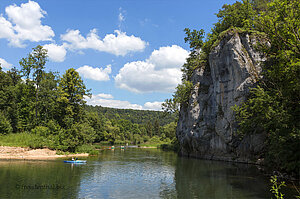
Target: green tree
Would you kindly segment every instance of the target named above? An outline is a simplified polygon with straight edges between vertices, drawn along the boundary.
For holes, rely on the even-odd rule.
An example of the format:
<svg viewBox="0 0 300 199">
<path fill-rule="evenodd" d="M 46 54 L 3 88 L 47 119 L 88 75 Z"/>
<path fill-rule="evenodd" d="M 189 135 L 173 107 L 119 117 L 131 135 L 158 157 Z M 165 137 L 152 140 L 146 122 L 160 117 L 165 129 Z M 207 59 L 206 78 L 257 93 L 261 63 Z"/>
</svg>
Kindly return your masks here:
<svg viewBox="0 0 300 199">
<path fill-rule="evenodd" d="M 5 115 L 1 112 L 0 113 L 0 135 L 11 133 L 13 129 L 12 128 L 10 122 Z"/>
<path fill-rule="evenodd" d="M 268 7 L 267 6 L 268 3 L 272 1 L 273 0 L 251 0 L 248 2 L 250 2 L 253 8 L 256 12 L 258 15 L 260 12 L 264 12 L 266 11 Z"/>
<path fill-rule="evenodd" d="M 2 113 L 0 114 L 6 114 L 4 115 L 6 116 L 2 115 L 3 120 L 2 122 L 3 124 L 1 125 L 7 126 L 7 123 L 10 123 L 8 116 L 10 116 L 9 112 L 10 112 L 14 97 L 13 97 L 15 93 L 13 92 L 12 88 L 13 88 L 11 79 L 9 75 L 3 71 L 2 72 L 1 64 L 0 66 L 0 110 Z"/>
<path fill-rule="evenodd" d="M 160 136 L 161 133 L 160 128 L 159 122 L 156 118 L 154 121 L 153 128 L 154 135 L 159 136 Z"/>
<path fill-rule="evenodd" d="M 61 79 L 60 78 L 58 89 L 59 95 L 58 99 L 59 105 L 59 114 L 60 122 L 61 126 L 66 127 L 70 127 L 73 123 L 78 122 L 82 120 L 84 116 L 84 112 L 83 105 L 85 105 L 86 101 L 84 100 L 84 96 L 90 96 L 89 90 L 87 90 L 79 74 L 75 69 L 71 68 L 65 72 L 65 73 Z"/>
<path fill-rule="evenodd" d="M 174 122 L 172 122 L 164 126 L 163 127 L 164 130 L 163 130 L 166 136 L 167 137 L 171 139 L 175 138 L 176 136 L 176 128 L 177 124 Z"/>
<path fill-rule="evenodd" d="M 17 93 L 16 91 L 17 96 L 16 98 L 18 99 L 17 104 L 19 114 L 19 118 L 18 131 L 25 132 L 23 131 L 31 130 L 35 125 L 35 111 L 34 113 L 35 107 L 35 88 L 32 82 L 27 82 L 27 84 L 18 84 L 17 89 Z"/>
<path fill-rule="evenodd" d="M 86 123 L 76 123 L 72 125 L 71 128 L 65 129 L 64 131 L 60 131 L 60 136 L 59 134 L 61 144 L 63 147 L 62 149 L 73 152 L 75 152 L 75 151 L 77 147 L 86 144 L 92 144 L 95 138 L 95 134 L 96 134 L 93 128 Z"/>
<path fill-rule="evenodd" d="M 27 58 L 22 58 L 20 62 L 19 62 L 22 67 L 23 74 L 26 78 L 26 82 L 30 81 L 29 78 L 30 78 L 31 70 L 33 69 L 32 77 L 35 85 L 36 86 L 35 99 L 35 120 L 36 125 L 39 122 L 38 115 L 40 111 L 39 108 L 39 100 L 40 82 L 42 81 L 44 74 L 45 65 L 47 61 L 47 50 L 42 47 L 43 46 L 38 45 L 37 47 L 33 48 L 33 52 L 29 54 Z"/>
<path fill-rule="evenodd" d="M 87 115 L 87 121 L 91 127 L 95 130 L 96 134 L 95 142 L 99 142 L 104 140 L 104 136 L 105 128 L 104 129 L 105 118 L 101 115 L 95 112 L 88 112 Z"/>
<path fill-rule="evenodd" d="M 189 100 L 193 86 L 192 82 L 184 80 L 183 82 L 176 87 L 176 90 L 172 97 L 174 97 L 173 98 L 165 100 L 166 101 L 162 104 L 162 108 L 164 111 L 169 113 L 178 115 L 179 109 L 179 107 L 187 107 L 189 102 Z"/>
<path fill-rule="evenodd" d="M 39 123 L 43 123 L 45 124 L 50 120 L 54 120 L 57 114 L 58 106 L 57 102 L 58 94 L 58 81 L 59 81 L 57 73 L 50 72 L 46 73 L 46 71 L 43 76 L 44 76 L 42 80 L 40 81 L 39 98 L 39 109 L 41 122 Z"/>
<path fill-rule="evenodd" d="M 154 136 L 153 135 L 153 127 L 150 121 L 148 121 L 145 127 L 146 129 L 147 135 L 150 137 Z"/>
</svg>

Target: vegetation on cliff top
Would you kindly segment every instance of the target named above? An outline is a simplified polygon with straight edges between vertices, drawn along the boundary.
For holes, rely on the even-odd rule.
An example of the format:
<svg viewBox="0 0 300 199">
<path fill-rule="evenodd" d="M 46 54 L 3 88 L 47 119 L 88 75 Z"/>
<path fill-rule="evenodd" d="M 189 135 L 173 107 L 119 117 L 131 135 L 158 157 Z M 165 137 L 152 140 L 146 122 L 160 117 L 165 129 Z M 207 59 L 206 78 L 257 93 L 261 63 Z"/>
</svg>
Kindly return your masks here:
<svg viewBox="0 0 300 199">
<path fill-rule="evenodd" d="M 253 88 L 246 102 L 239 106 L 234 107 L 236 114 L 236 118 L 240 126 L 238 131 L 241 135 L 258 133 L 267 135 L 266 148 L 263 155 L 267 164 L 273 168 L 295 173 L 299 175 L 300 163 L 300 125 L 299 121 L 300 109 L 299 103 L 300 93 L 300 35 L 299 31 L 300 25 L 300 2 L 297 0 L 244 0 L 230 5 L 224 5 L 217 15 L 219 20 L 208 34 L 204 42 L 204 31 L 185 29 L 187 36 L 184 41 L 189 42 L 192 50 L 187 62 L 183 67 L 183 83 L 178 86 L 172 99 L 167 99 L 163 105 L 164 110 L 171 112 L 178 112 L 179 107 L 188 105 L 192 87 L 190 82 L 193 72 L 196 68 L 207 67 L 209 63 L 208 56 L 214 46 L 216 46 L 226 33 L 233 30 L 237 32 L 254 32 L 264 36 L 270 45 L 260 44 L 256 48 L 266 55 L 267 59 L 263 64 L 263 78 L 258 81 L 256 88 Z"/>
</svg>

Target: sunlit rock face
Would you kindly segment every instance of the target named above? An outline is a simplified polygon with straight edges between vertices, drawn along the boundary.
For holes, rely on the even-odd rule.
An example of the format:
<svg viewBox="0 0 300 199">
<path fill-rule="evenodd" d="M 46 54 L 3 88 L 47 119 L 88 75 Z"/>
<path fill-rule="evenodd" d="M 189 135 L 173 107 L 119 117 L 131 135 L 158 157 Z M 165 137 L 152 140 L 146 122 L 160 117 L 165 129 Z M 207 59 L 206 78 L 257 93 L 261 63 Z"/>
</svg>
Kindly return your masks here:
<svg viewBox="0 0 300 199">
<path fill-rule="evenodd" d="M 260 65 L 264 60 L 263 55 L 258 52 L 255 47 L 258 43 L 259 37 L 246 33 L 238 33 L 233 31 L 227 33 L 223 38 L 218 45 L 214 47 L 209 56 L 209 64 L 206 68 L 196 69 L 193 74 L 192 79 L 194 87 L 187 107 L 181 107 L 177 129 L 177 135 L 180 145 L 180 154 L 185 156 L 198 157 L 208 159 L 245 162 L 256 161 L 259 157 L 263 149 L 264 143 L 264 136 L 256 134 L 242 138 L 236 134 L 237 126 L 232 108 L 235 104 L 239 105 L 245 100 L 251 86 L 253 86 L 260 76 L 261 69 Z"/>
</svg>

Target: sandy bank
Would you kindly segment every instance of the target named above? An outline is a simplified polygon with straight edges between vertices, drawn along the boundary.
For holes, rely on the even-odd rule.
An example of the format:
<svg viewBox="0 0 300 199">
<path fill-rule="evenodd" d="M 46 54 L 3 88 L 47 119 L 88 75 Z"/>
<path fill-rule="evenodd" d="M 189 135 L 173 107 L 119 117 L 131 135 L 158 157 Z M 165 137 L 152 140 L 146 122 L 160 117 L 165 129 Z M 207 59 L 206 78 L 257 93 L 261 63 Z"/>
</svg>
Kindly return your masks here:
<svg viewBox="0 0 300 199">
<path fill-rule="evenodd" d="M 61 155 L 57 155 L 55 150 L 45 149 L 32 149 L 28 148 L 16 147 L 0 146 L 0 159 L 51 159 L 65 157 L 81 157 L 88 156 L 88 154 L 86 153 L 79 154 Z"/>
</svg>

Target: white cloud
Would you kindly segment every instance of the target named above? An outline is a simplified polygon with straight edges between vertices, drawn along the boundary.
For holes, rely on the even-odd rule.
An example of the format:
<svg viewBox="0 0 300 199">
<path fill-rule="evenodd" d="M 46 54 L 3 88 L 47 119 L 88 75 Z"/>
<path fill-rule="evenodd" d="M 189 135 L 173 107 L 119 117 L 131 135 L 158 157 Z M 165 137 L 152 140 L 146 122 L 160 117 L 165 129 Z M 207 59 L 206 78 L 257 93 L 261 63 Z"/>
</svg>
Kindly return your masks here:
<svg viewBox="0 0 300 199">
<path fill-rule="evenodd" d="M 124 14 L 125 12 L 122 8 L 121 6 L 119 9 L 119 13 L 118 17 L 119 25 L 118 26 L 121 31 L 121 26 L 124 21 L 125 21 L 125 17 Z"/>
<path fill-rule="evenodd" d="M 68 42 L 64 45 L 72 50 L 92 49 L 113 54 L 119 56 L 124 56 L 131 52 L 143 51 L 147 44 L 147 43 L 140 38 L 133 35 L 129 36 L 124 32 L 117 30 L 114 31 L 115 34 L 108 34 L 101 40 L 97 34 L 97 29 L 92 29 L 86 38 L 81 35 L 79 30 L 68 30 L 66 34 L 61 35 L 61 40 Z"/>
<path fill-rule="evenodd" d="M 159 50 L 154 50 L 148 60 L 148 62 L 154 64 L 156 68 L 156 69 L 171 68 L 178 68 L 179 65 L 181 67 L 184 63 L 189 54 L 189 52 L 180 47 L 176 45 L 172 45 L 170 48 L 170 46 L 164 47 L 160 47 Z"/>
<path fill-rule="evenodd" d="M 99 106 L 115 108 L 124 109 L 134 109 L 141 110 L 144 108 L 140 105 L 136 104 L 131 104 L 130 102 L 126 101 L 117 100 L 113 99 L 109 99 L 105 98 L 108 96 L 112 97 L 110 94 L 105 94 L 101 93 L 103 94 L 94 95 L 90 98 L 86 98 L 88 106 L 89 105 L 93 105 L 93 106 L 97 105 Z M 107 96 L 103 96 L 106 95 L 108 95 Z"/>
<path fill-rule="evenodd" d="M 10 69 L 12 65 L 12 64 L 9 63 L 5 60 L 1 58 L 0 59 L 0 63 L 2 68 L 6 69 Z"/>
<path fill-rule="evenodd" d="M 0 16 L 0 38 L 4 38 L 9 40 L 11 46 L 22 47 L 26 46 L 22 43 L 26 40 L 33 41 L 31 42 L 47 41 L 52 40 L 55 34 L 50 26 L 44 25 L 41 24 L 41 19 L 48 13 L 40 8 L 39 4 L 33 1 L 28 1 L 28 3 L 24 3 L 19 6 L 14 4 L 9 6 L 4 9 L 8 17 L 8 20 L 3 17 L 3 15 Z"/>
<path fill-rule="evenodd" d="M 61 46 L 54 44 L 47 44 L 43 46 L 44 48 L 48 50 L 48 55 L 50 60 L 56 62 L 63 62 L 65 59 L 67 51 L 66 50 L 63 45 Z"/>
<path fill-rule="evenodd" d="M 96 97 L 107 99 L 113 99 L 114 98 L 111 94 L 99 93 L 101 94 L 97 94 Z"/>
<path fill-rule="evenodd" d="M 84 77 L 88 79 L 90 79 L 98 81 L 107 81 L 111 78 L 109 78 L 109 74 L 111 73 L 111 65 L 107 65 L 106 68 L 94 68 L 90 66 L 86 65 L 85 65 L 75 70 L 78 72 Z"/>
<path fill-rule="evenodd" d="M 115 82 L 118 87 L 124 89 L 134 92 L 138 93 L 153 92 L 173 92 L 176 87 L 181 81 L 182 72 L 180 71 L 182 65 L 184 64 L 189 53 L 182 48 L 176 45 L 166 47 L 162 47 L 158 50 L 154 50 L 149 58 L 144 61 L 138 61 L 127 63 L 121 68 L 119 72 L 115 78 Z"/>
<path fill-rule="evenodd" d="M 15 35 L 12 24 L 8 21 L 1 15 L 0 18 L 0 38 L 4 38 L 11 39 L 14 37 L 15 37 Z"/>
<path fill-rule="evenodd" d="M 163 102 L 159 102 L 155 101 L 156 102 L 146 102 L 144 105 L 144 109 L 148 110 L 152 110 L 161 111 L 162 109 L 161 105 L 162 105 Z"/>
<path fill-rule="evenodd" d="M 85 97 L 85 101 L 86 100 L 88 105 L 107 107 L 123 109 L 131 109 L 144 110 L 148 110 L 161 111 L 161 104 L 164 102 L 156 102 L 158 101 L 152 102 L 146 102 L 144 105 L 144 106 L 137 104 L 132 104 L 128 101 L 123 101 L 114 99 L 114 98 L 111 94 L 99 93 L 101 94 L 92 95 L 92 97 L 91 98 L 87 97 Z"/>
</svg>

